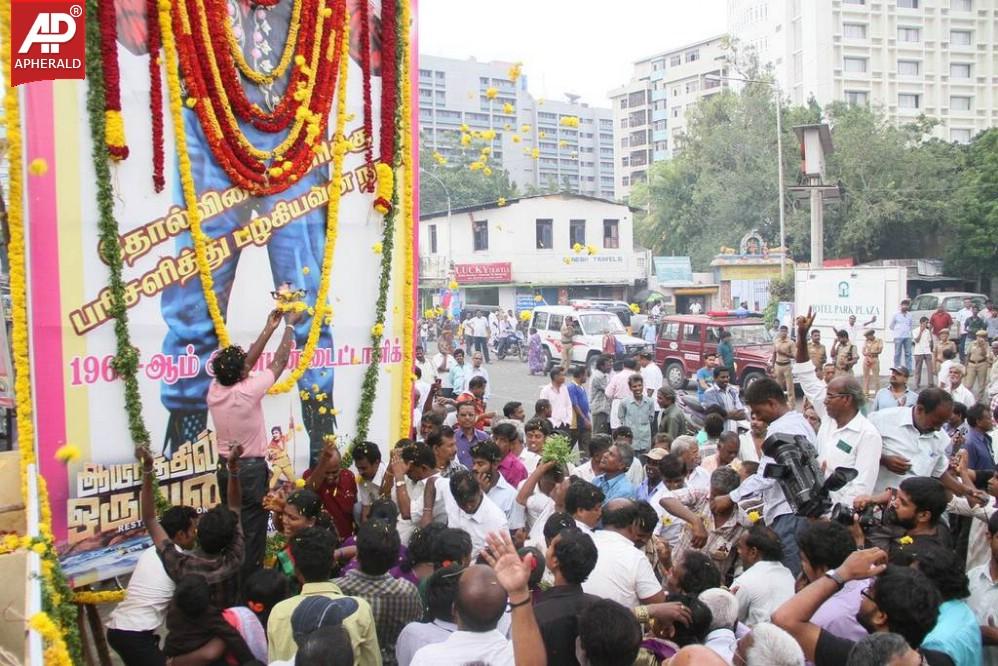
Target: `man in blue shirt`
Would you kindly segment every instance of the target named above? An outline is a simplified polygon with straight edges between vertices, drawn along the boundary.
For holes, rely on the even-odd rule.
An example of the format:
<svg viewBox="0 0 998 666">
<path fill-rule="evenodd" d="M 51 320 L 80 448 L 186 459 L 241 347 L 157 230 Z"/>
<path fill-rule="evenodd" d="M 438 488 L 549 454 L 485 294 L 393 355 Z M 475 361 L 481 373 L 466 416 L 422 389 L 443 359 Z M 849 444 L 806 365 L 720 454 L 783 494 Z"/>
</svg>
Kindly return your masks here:
<svg viewBox="0 0 998 666">
<path fill-rule="evenodd" d="M 736 370 L 733 349 L 731 342 L 731 332 L 722 329 L 719 333 L 719 342 L 717 348 L 717 352 L 720 357 L 721 364 L 734 372 Z"/>
<path fill-rule="evenodd" d="M 988 433 L 994 426 L 993 420 L 987 404 L 977 403 L 968 409 L 966 417 L 967 423 L 970 428 L 966 437 L 966 448 L 968 456 L 967 464 L 969 468 L 977 471 L 994 472 L 996 465 L 994 455 L 992 438 Z"/>
<path fill-rule="evenodd" d="M 581 451 L 587 451 L 592 429 L 591 415 L 588 397 L 585 387 L 588 375 L 586 366 L 577 366 L 572 368 L 572 381 L 567 384 L 568 392 L 572 407 L 573 415 L 573 423 L 570 430 L 572 446 L 578 445 Z"/>
<path fill-rule="evenodd" d="M 706 354 L 704 358 L 704 366 L 697 371 L 696 375 L 696 379 L 698 395 L 698 399 L 702 404 L 705 392 L 714 382 L 714 368 L 717 367 L 717 354 L 712 352 Z"/>
<path fill-rule="evenodd" d="M 912 341 L 913 319 L 910 310 L 910 302 L 907 298 L 900 302 L 900 311 L 894 315 L 888 325 L 893 335 L 894 347 L 894 367 L 901 366 L 909 369 L 913 367 L 912 350 Z"/>
<path fill-rule="evenodd" d="M 594 478 L 593 484 L 604 493 L 604 505 L 612 499 L 619 498 L 635 499 L 635 489 L 628 479 L 626 473 L 633 463 L 634 453 L 632 449 L 624 444 L 614 444 L 603 456 L 601 463 L 602 474 Z"/>
<path fill-rule="evenodd" d="M 726 420 L 725 430 L 737 432 L 737 421 L 747 419 L 749 414 L 739 396 L 738 389 L 730 384 L 730 370 L 722 367 L 716 367 L 713 372 L 714 383 L 705 393 L 701 405 L 705 408 L 711 405 L 719 405 L 724 411 Z"/>
</svg>

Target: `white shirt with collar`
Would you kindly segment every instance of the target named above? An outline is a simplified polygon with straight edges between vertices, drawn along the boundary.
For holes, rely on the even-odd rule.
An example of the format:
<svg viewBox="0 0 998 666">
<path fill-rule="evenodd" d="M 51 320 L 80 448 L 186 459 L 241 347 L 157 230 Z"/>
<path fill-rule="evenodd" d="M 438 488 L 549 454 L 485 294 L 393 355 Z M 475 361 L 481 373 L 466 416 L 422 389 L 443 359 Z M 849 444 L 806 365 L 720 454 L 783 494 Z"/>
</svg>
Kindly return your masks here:
<svg viewBox="0 0 998 666">
<path fill-rule="evenodd" d="M 575 519 L 576 525 L 582 532 L 591 535 L 595 534 L 594 529 L 590 527 L 582 521 Z"/>
<path fill-rule="evenodd" d="M 495 629 L 485 632 L 456 631 L 442 642 L 427 645 L 417 650 L 411 662 L 411 666 L 440 666 L 446 664 L 459 664 L 482 663 L 491 666 L 515 666 L 515 662 L 512 642 Z"/>
<path fill-rule="evenodd" d="M 433 508 L 433 522 L 447 523 L 448 517 L 445 501 L 445 495 L 450 494 L 442 491 L 446 485 L 447 479 L 443 479 L 439 474 L 434 474 L 415 483 L 406 475 L 405 480 L 406 488 L 410 501 L 410 519 L 404 519 L 400 513 L 397 520 L 397 526 L 402 544 L 407 546 L 413 531 L 419 526 L 424 510 L 424 495 L 426 483 L 437 483 Z M 391 499 L 398 505 L 397 486 L 392 486 Z M 444 483 L 438 483 L 438 479 Z"/>
<path fill-rule="evenodd" d="M 655 402 L 655 411 L 658 412 L 662 410 L 658 405 L 656 397 L 658 389 L 662 388 L 664 384 L 663 374 L 660 367 L 653 361 L 640 370 L 643 381 L 643 385 L 647 395 L 648 391 L 651 390 L 650 399 Z"/>
<path fill-rule="evenodd" d="M 877 411 L 870 415 L 869 421 L 881 435 L 883 443 L 882 455 L 904 456 L 912 464 L 907 474 L 899 475 L 884 467 L 880 467 L 874 492 L 880 492 L 889 487 L 897 488 L 904 479 L 913 476 L 931 476 L 937 478 L 941 477 L 948 467 L 948 459 L 945 452 L 949 439 L 941 430 L 921 434 L 913 422 L 913 407 L 900 407 Z"/>
<path fill-rule="evenodd" d="M 704 641 L 704 646 L 710 649 L 723 659 L 728 664 L 732 664 L 737 645 L 737 638 L 733 630 L 726 628 L 720 628 L 709 632 Z"/>
<path fill-rule="evenodd" d="M 990 573 L 990 562 L 966 572 L 969 583 L 970 595 L 966 600 L 974 613 L 979 625 L 986 626 L 993 624 L 998 624 L 998 580 L 993 580 Z M 983 662 L 984 666 L 998 666 L 998 647 L 985 645 Z"/>
<path fill-rule="evenodd" d="M 505 512 L 491 499 L 487 495 L 483 496 L 478 508 L 473 514 L 469 514 L 460 508 L 452 495 L 448 492 L 446 498 L 448 526 L 464 530 L 470 535 L 472 542 L 472 562 L 476 559 L 486 544 L 486 536 L 492 532 L 509 531 L 509 521 Z"/>
<path fill-rule="evenodd" d="M 764 473 L 767 466 L 777 462 L 765 454 L 760 457 L 759 466 L 756 473 L 744 480 L 740 486 L 731 492 L 728 496 L 737 503 L 752 495 L 760 495 L 763 501 L 763 517 L 765 524 L 771 526 L 778 517 L 793 512 L 781 487 L 775 479 L 765 478 Z M 788 410 L 785 414 L 770 424 L 767 431 L 768 435 L 783 434 L 794 436 L 803 436 L 811 442 L 815 441 L 816 436 L 812 428 L 799 412 Z"/>
<path fill-rule="evenodd" d="M 488 372 L 484 365 L 476 368 L 472 365 L 467 367 L 464 376 L 464 382 L 461 391 L 466 392 L 471 392 L 470 383 L 473 378 L 479 376 L 483 377 L 486 381 L 485 392 L 482 399 L 488 401 L 491 394 L 491 384 Z"/>
<path fill-rule="evenodd" d="M 592 469 L 591 460 L 576 466 L 573 475 L 582 480 L 592 483 L 595 477 L 600 474 Z"/>
<path fill-rule="evenodd" d="M 760 560 L 746 570 L 732 582 L 732 591 L 739 603 L 739 620 L 750 627 L 761 622 L 769 622 L 772 613 L 795 594 L 794 590 L 795 584 L 794 577 L 790 570 L 777 561 Z"/>
<path fill-rule="evenodd" d="M 974 405 L 977 401 L 973 393 L 962 384 L 961 384 L 954 388 L 947 388 L 947 392 L 950 394 L 955 402 L 959 402 L 968 408 Z M 947 384 L 943 386 L 948 386 L 948 379 Z"/>
<path fill-rule="evenodd" d="M 698 465 L 686 478 L 686 483 L 687 487 L 709 491 L 710 487 L 710 479 L 711 473 L 706 470 L 702 465 Z"/>
<path fill-rule="evenodd" d="M 453 388 L 450 378 L 450 370 L 454 364 L 454 360 L 452 356 L 441 353 L 436 353 L 432 360 L 432 365 L 434 369 L 434 377 L 441 379 L 441 388 Z M 442 371 L 436 370 L 443 365 L 446 368 Z"/>
<path fill-rule="evenodd" d="M 488 320 L 484 317 L 478 316 L 473 318 L 469 321 L 472 335 L 474 337 L 488 337 L 489 331 Z"/>
<path fill-rule="evenodd" d="M 827 413 L 824 405 L 827 394 L 827 386 L 824 381 L 818 378 L 815 367 L 812 362 L 809 360 L 802 363 L 795 362 L 792 367 L 792 375 L 795 382 L 799 383 L 805 396 L 811 403 L 820 419 L 825 420 Z"/>
<path fill-rule="evenodd" d="M 524 446 L 518 456 L 519 460 L 523 463 L 527 471 L 528 475 L 533 473 L 541 460 L 541 456 L 531 451 Z M 521 435 L 521 441 L 522 439 L 522 433 Z"/>
<path fill-rule="evenodd" d="M 958 329 L 960 334 L 967 334 L 966 326 L 966 322 L 973 314 L 972 309 L 964 307 L 959 310 L 954 317 L 959 324 Z"/>
<path fill-rule="evenodd" d="M 525 526 L 525 517 L 523 507 L 516 502 L 517 490 L 497 471 L 498 481 L 489 491 L 487 495 L 505 514 L 509 523 L 509 530 L 515 530 Z"/>
<path fill-rule="evenodd" d="M 404 627 L 398 637 L 395 649 L 396 658 L 399 666 L 409 666 L 416 652 L 424 646 L 443 642 L 458 629 L 455 623 L 437 619 L 430 622 L 411 622 Z"/>
<path fill-rule="evenodd" d="M 556 388 L 553 384 L 548 384 L 541 388 L 539 397 L 550 401 L 552 409 L 551 422 L 556 428 L 561 427 L 567 427 L 571 425 L 573 417 L 573 410 L 571 400 L 569 395 L 567 383 L 563 383 L 560 387 Z"/>
<path fill-rule="evenodd" d="M 596 566 L 582 586 L 586 593 L 615 601 L 629 609 L 639 605 L 641 599 L 651 597 L 662 591 L 662 585 L 656 578 L 650 563 L 642 551 L 637 549 L 631 540 L 613 530 L 600 530 L 592 535 L 598 554 Z"/>
<path fill-rule="evenodd" d="M 878 430 L 860 412 L 844 426 L 839 428 L 832 417 L 823 418 L 815 444 L 818 454 L 818 459 L 824 470 L 826 477 L 832 474 L 837 466 L 856 469 L 858 474 L 853 480 L 840 489 L 829 494 L 833 503 L 844 503 L 851 506 L 853 499 L 860 495 L 867 495 L 873 492 L 880 470 L 880 460 L 883 444 L 882 438 Z"/>
</svg>

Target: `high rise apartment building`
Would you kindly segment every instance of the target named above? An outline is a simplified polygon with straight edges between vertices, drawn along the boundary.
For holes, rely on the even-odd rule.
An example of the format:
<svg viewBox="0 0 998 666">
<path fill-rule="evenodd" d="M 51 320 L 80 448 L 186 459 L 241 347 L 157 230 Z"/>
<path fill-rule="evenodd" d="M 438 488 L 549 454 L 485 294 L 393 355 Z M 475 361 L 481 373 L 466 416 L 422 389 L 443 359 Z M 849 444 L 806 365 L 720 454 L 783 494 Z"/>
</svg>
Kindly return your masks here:
<svg viewBox="0 0 998 666">
<path fill-rule="evenodd" d="M 945 140 L 966 142 L 979 131 L 998 125 L 998 0 L 728 0 L 727 12 L 729 32 L 742 46 L 754 46 L 762 62 L 771 64 L 783 94 L 796 104 L 804 104 L 812 95 L 821 105 L 837 100 L 880 107 L 896 122 L 907 122 L 922 114 L 940 120 L 934 134 Z"/>
<path fill-rule="evenodd" d="M 682 136 L 686 129 L 686 115 L 699 100 L 717 93 L 729 85 L 722 77 L 728 76 L 728 56 L 723 35 L 659 53 L 635 62 L 631 81 L 609 92 L 613 109 L 614 147 L 616 152 L 615 189 L 616 197 L 621 200 L 629 195 L 633 184 L 645 180 L 649 166 L 653 163 L 669 159 L 682 149 Z"/>
<path fill-rule="evenodd" d="M 525 74 L 514 81 L 510 74 L 513 63 L 496 61 L 482 62 L 421 55 L 419 63 L 419 106 L 421 142 L 446 157 L 455 158 L 461 151 L 461 126 L 466 125 L 471 130 L 493 130 L 497 134 L 492 143 L 491 163 L 502 165 L 523 192 L 530 186 L 542 188 L 553 184 L 566 191 L 610 199 L 614 196 L 614 162 L 613 121 L 610 109 L 592 107 L 571 96 L 565 101 L 535 99 L 528 91 Z M 490 88 L 496 88 L 497 96 L 490 100 L 485 93 Z M 579 118 L 578 127 L 571 122 L 565 124 L 564 118 Z M 480 145 L 465 148 L 477 156 Z"/>
</svg>

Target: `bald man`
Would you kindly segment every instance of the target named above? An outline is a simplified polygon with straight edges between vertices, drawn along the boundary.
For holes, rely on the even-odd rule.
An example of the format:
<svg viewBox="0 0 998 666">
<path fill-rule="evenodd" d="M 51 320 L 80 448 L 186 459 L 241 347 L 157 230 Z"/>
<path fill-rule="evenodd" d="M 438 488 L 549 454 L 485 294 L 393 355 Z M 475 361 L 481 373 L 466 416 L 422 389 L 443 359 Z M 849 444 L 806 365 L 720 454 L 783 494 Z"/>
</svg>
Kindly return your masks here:
<svg viewBox="0 0 998 666">
<path fill-rule="evenodd" d="M 505 610 L 507 603 L 507 591 L 499 584 L 494 570 L 487 565 L 472 565 L 462 572 L 454 605 L 455 620 L 458 628 L 446 641 L 425 646 L 415 653 L 411 666 L 438 666 L 442 664 L 459 664 L 475 662 L 513 666 L 515 662 L 512 643 L 496 629 L 498 622 Z"/>
<path fill-rule="evenodd" d="M 883 443 L 880 433 L 861 412 L 867 395 L 855 378 L 849 375 L 837 376 L 826 384 L 817 377 L 807 352 L 806 344 L 799 339 L 793 371 L 794 380 L 799 383 L 821 420 L 814 444 L 819 461 L 828 477 L 839 467 L 857 470 L 856 477 L 838 490 L 831 493 L 832 503 L 843 503 L 850 506 L 855 498 L 872 492 L 877 480 Z M 802 333 L 813 324 L 813 313 L 806 317 L 797 317 L 798 332 Z"/>
<path fill-rule="evenodd" d="M 714 652 L 708 648 L 698 645 L 690 645 L 683 648 L 676 653 L 669 662 L 670 666 L 729 666 L 727 662 Z"/>
</svg>

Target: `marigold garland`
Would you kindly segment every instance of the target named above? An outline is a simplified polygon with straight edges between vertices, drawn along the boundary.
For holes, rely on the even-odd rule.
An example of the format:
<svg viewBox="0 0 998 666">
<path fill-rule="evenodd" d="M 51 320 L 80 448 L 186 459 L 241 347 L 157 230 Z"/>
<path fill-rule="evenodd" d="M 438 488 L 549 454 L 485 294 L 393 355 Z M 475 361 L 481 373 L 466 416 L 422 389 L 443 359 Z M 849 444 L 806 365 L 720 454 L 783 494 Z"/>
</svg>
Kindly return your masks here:
<svg viewBox="0 0 998 666">
<path fill-rule="evenodd" d="M 152 134 L 153 183 L 155 192 L 161 192 L 165 186 L 164 163 L 163 104 L 160 53 L 161 47 L 161 41 L 157 0 L 146 0 L 146 22 L 149 57 L 150 103 Z"/>
<path fill-rule="evenodd" d="M 100 56 L 102 60 L 105 76 L 104 103 L 105 119 L 107 130 L 105 139 L 110 156 L 118 161 L 128 158 L 129 151 L 126 141 L 124 125 L 121 109 L 120 88 L 120 76 L 118 58 L 116 13 L 114 0 L 101 0 L 98 4 L 100 31 Z"/>
<path fill-rule="evenodd" d="M 395 240 L 395 223 L 397 219 L 399 194 L 398 179 L 392 178 L 393 186 L 390 206 L 385 218 L 381 244 L 382 248 L 378 293 L 375 309 L 375 322 L 371 330 L 371 359 L 363 378 L 355 433 L 344 456 L 344 461 L 352 460 L 352 448 L 367 438 L 380 371 L 382 352 L 382 340 L 391 276 L 392 259 Z M 382 59 L 383 87 L 389 83 L 405 85 L 405 72 L 395 71 L 388 77 L 388 67 L 400 68 L 403 62 L 402 48 L 406 48 L 406 28 L 401 27 L 400 14 L 394 4 L 397 0 L 385 0 L 382 7 L 382 43 L 385 48 Z M 393 108 L 392 132 L 389 144 L 394 150 L 393 155 L 382 152 L 381 162 L 402 163 L 400 133 L 405 120 L 398 117 L 401 111 L 400 106 L 396 104 Z M 398 100 L 400 90 L 393 90 L 387 97 L 392 100 Z M 385 11 L 394 21 L 385 23 Z M 381 100 L 386 99 L 384 87 Z M 388 45 L 392 46 L 394 51 L 388 52 Z M 409 0 L 400 0 L 404 4 Z M 405 14 L 404 6 L 401 15 Z"/>
<path fill-rule="evenodd" d="M 125 590 L 114 590 L 110 591 L 86 591 L 74 592 L 72 598 L 72 602 L 79 605 L 92 605 L 112 603 L 118 603 L 124 600 L 125 596 Z"/>
<path fill-rule="evenodd" d="M 17 91 L 9 86 L 11 78 L 9 50 L 4 49 L 0 54 L 3 63 L 4 107 L 8 157 L 10 166 L 7 217 L 9 240 L 8 245 L 12 326 L 11 341 L 15 380 L 16 421 L 19 439 L 19 464 L 21 496 L 27 504 L 29 497 L 29 477 L 36 463 L 30 362 L 28 349 L 25 238 L 24 222 L 23 139 L 21 131 L 21 110 Z M 74 606 L 69 609 L 61 603 L 68 589 L 60 570 L 52 536 L 50 504 L 44 476 L 34 473 L 37 485 L 37 502 L 39 514 L 39 536 L 31 539 L 31 548 L 40 555 L 41 583 L 43 613 L 36 614 L 30 627 L 41 635 L 46 644 L 44 656 L 45 663 L 60 664 L 80 663 L 82 659 Z M 0 3 L 0 43 L 9 44 L 11 37 L 11 3 Z M 97 16 L 97 6 L 91 6 L 92 16 Z"/>
<path fill-rule="evenodd" d="M 246 60 L 242 47 L 234 33 L 231 22 L 227 20 L 222 22 L 225 38 L 236 67 L 243 76 L 252 82 L 261 85 L 270 84 L 282 77 L 294 59 L 296 53 L 298 37 L 301 26 L 301 16 L 304 0 L 293 0 L 292 11 L 290 18 L 286 43 L 278 63 L 269 73 L 256 71 Z M 272 6 L 277 4 L 277 0 L 271 2 L 255 2 L 259 6 Z"/>
<path fill-rule="evenodd" d="M 401 0 L 402 8 L 400 23 L 403 38 L 401 74 L 403 78 L 402 91 L 402 121 L 401 138 L 403 146 L 401 153 L 404 187 L 402 208 L 405 222 L 403 235 L 405 259 L 403 310 L 403 387 L 402 392 L 403 406 L 400 423 L 399 438 L 410 437 L 413 406 L 411 402 L 412 396 L 415 335 L 415 271 L 412 239 L 415 232 L 413 169 L 413 153 L 411 125 L 412 121 L 410 29 L 410 11 L 409 0 Z"/>
</svg>

